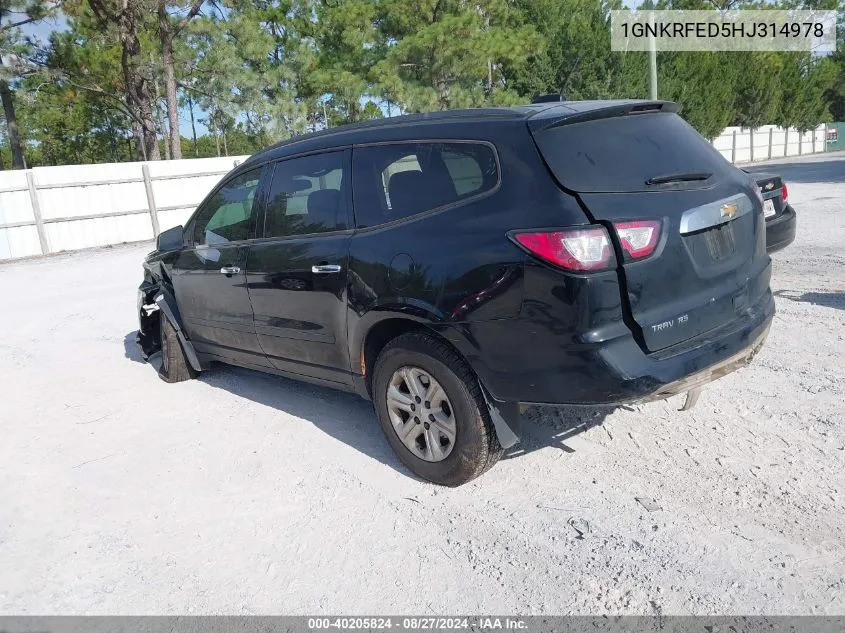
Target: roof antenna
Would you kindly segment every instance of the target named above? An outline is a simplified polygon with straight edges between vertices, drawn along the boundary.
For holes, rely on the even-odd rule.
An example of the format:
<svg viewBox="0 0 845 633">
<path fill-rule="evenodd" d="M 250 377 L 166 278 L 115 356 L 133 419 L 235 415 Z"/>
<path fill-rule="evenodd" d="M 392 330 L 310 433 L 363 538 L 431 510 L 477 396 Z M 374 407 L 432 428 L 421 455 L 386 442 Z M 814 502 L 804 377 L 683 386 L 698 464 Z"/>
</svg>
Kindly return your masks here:
<svg viewBox="0 0 845 633">
<path fill-rule="evenodd" d="M 580 53 L 576 58 L 561 88 L 561 93 L 565 94 L 569 83 L 572 77 L 575 73 L 579 65 L 582 56 Z"/>
</svg>

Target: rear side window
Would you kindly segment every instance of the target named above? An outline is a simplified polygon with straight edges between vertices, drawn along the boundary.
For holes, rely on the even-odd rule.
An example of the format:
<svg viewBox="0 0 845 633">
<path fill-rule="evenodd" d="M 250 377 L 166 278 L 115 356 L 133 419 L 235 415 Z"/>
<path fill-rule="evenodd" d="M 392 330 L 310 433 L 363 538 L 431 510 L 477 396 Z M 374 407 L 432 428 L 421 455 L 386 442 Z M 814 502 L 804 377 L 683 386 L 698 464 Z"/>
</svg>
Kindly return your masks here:
<svg viewBox="0 0 845 633">
<path fill-rule="evenodd" d="M 359 228 L 375 226 L 462 201 L 491 190 L 499 183 L 499 173 L 495 153 L 489 145 L 481 143 L 446 143 L 422 142 L 389 144 L 354 148 L 353 156 L 354 202 L 356 223 Z"/>
<path fill-rule="evenodd" d="M 564 125 L 535 133 L 535 138 L 542 154 L 558 180 L 564 187 L 581 192 L 622 192 L 656 190 L 644 183 L 651 178 L 683 173 L 708 172 L 715 174 L 725 174 L 729 164 L 713 147 L 679 116 L 673 113 L 650 113 L 608 118 Z M 684 187 L 701 187 L 702 181 L 687 182 Z"/>
<path fill-rule="evenodd" d="M 346 229 L 346 208 L 344 190 L 345 186 L 343 170 L 344 156 L 342 151 L 313 155 L 281 161 L 274 166 L 271 182 L 267 196 L 264 232 L 264 237 L 284 237 L 293 235 L 312 234 Z"/>
</svg>

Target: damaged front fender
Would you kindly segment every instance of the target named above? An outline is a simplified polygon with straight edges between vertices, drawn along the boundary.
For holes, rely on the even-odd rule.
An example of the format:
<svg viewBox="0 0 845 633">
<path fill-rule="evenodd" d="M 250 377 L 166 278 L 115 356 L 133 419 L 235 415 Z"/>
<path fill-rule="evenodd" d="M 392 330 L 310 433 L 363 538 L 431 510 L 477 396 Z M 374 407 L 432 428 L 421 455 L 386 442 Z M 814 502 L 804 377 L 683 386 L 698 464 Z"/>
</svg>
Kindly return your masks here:
<svg viewBox="0 0 845 633">
<path fill-rule="evenodd" d="M 147 270 L 144 282 L 140 285 L 138 300 L 139 330 L 136 336 L 136 340 L 144 360 L 148 360 L 151 355 L 161 349 L 160 330 L 160 319 L 165 318 L 176 332 L 177 338 L 188 362 L 194 370 L 199 371 L 203 369 L 195 349 L 185 333 L 183 328 L 183 324 L 175 297 L 165 285 L 154 280 Z"/>
<path fill-rule="evenodd" d="M 151 355 L 160 350 L 161 345 L 159 323 L 160 311 L 154 299 L 160 288 L 159 284 L 150 278 L 149 272 L 145 271 L 145 279 L 138 288 L 137 313 L 139 320 L 139 329 L 136 335 L 136 342 L 145 361 L 147 361 Z"/>
<path fill-rule="evenodd" d="M 170 323 L 176 332 L 180 344 L 191 367 L 198 372 L 203 369 L 201 365 L 195 350 L 192 344 L 187 338 L 182 328 L 182 322 L 175 299 L 171 293 L 163 286 L 155 297 L 155 303 L 159 308 L 162 316 L 159 318 L 167 318 Z"/>
</svg>

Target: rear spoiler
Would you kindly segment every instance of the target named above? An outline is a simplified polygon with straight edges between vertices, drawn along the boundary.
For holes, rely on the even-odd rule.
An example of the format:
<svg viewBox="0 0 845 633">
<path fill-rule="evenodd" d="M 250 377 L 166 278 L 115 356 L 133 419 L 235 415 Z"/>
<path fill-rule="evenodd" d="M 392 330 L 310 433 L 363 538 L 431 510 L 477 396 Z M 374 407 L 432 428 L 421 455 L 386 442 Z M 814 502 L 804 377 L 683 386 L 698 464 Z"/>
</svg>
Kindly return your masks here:
<svg viewBox="0 0 845 633">
<path fill-rule="evenodd" d="M 673 113 L 679 110 L 678 104 L 668 101 L 630 101 L 619 103 L 610 102 L 605 106 L 600 106 L 580 111 L 570 107 L 577 104 L 570 103 L 568 108 L 552 108 L 542 111 L 541 115 L 530 118 L 528 124 L 533 133 L 575 123 L 645 113 L 660 112 Z"/>
</svg>

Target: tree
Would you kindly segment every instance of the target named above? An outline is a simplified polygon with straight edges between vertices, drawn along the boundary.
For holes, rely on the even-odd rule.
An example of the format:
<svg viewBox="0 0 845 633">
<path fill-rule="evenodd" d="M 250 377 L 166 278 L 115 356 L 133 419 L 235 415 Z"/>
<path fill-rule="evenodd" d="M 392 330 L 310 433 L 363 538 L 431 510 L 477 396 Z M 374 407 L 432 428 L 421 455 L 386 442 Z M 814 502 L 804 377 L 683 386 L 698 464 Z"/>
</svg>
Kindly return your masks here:
<svg viewBox="0 0 845 633">
<path fill-rule="evenodd" d="M 570 99 L 646 98 L 648 91 L 647 54 L 610 51 L 609 11 L 624 8 L 621 0 L 265 0 L 0 0 L 0 49 L 6 65 L 0 88 L 5 114 L 4 156 L 14 155 L 14 165 L 22 165 L 24 148 L 29 162 L 62 163 L 128 159 L 134 138 L 134 158 L 181 157 L 180 108 L 191 116 L 191 156 L 238 154 L 308 131 L 396 113 L 526 103 L 536 94 L 562 92 Z M 752 127 L 774 122 L 809 129 L 834 114 L 845 119 L 845 53 L 842 24 L 838 52 L 830 58 L 794 53 L 659 53 L 659 97 L 679 102 L 683 116 L 705 136 L 712 138 L 732 123 Z M 70 29 L 52 36 L 47 50 L 41 51 L 20 34 L 19 22 L 38 19 L 59 1 Z M 769 7 L 763 0 L 656 0 L 658 8 Z M 838 0 L 776 0 L 776 6 L 834 8 Z"/>
<path fill-rule="evenodd" d="M 682 109 L 681 114 L 702 136 L 712 139 L 719 135 L 733 120 L 735 111 L 737 68 L 732 62 L 732 53 L 720 52 L 665 52 L 658 54 L 658 82 L 660 98 L 678 102 Z"/>
<path fill-rule="evenodd" d="M 127 152 L 126 142 L 131 136 L 129 119 L 125 114 L 99 99 L 89 92 L 55 82 L 49 82 L 39 76 L 33 76 L 23 81 L 18 92 L 21 97 L 19 110 L 22 126 L 27 132 L 27 137 L 33 144 L 29 163 L 54 165 L 114 162 L 131 159 L 131 152 Z"/>
<path fill-rule="evenodd" d="M 525 60 L 542 44 L 534 26 L 524 23 L 521 12 L 513 10 L 505 0 L 485 0 L 473 3 L 465 0 L 423 0 L 413 3 L 397 0 L 385 0 L 380 6 L 378 21 L 381 39 L 378 52 L 381 59 L 373 67 L 372 77 L 385 94 L 392 95 L 407 111 L 416 112 L 485 105 L 500 105 L 518 103 L 522 98 L 508 86 L 503 69 Z"/>
<path fill-rule="evenodd" d="M 240 109 L 235 102 L 236 97 L 234 84 L 241 74 L 248 72 L 246 68 L 239 65 L 239 55 L 236 37 L 231 29 L 233 23 L 229 20 L 222 20 L 213 15 L 199 18 L 191 25 L 185 39 L 186 49 L 193 59 L 188 75 L 182 78 L 181 86 L 190 104 L 193 126 L 194 106 L 208 114 L 201 122 L 207 125 L 216 143 L 217 150 L 216 155 L 221 155 L 220 144 L 221 128 L 227 120 L 233 121 Z"/>
<path fill-rule="evenodd" d="M 13 168 L 21 169 L 26 166 L 16 114 L 11 82 L 32 70 L 32 66 L 26 59 L 31 50 L 31 43 L 22 35 L 21 26 L 42 20 L 55 11 L 57 4 L 51 1 L 37 0 L 0 0 L 0 99 L 2 103 L 11 150 Z M 0 161 L 0 168 L 4 167 Z"/>
<path fill-rule="evenodd" d="M 68 15 L 68 30 L 53 33 L 45 56 L 42 61 L 45 70 L 21 82 L 22 117 L 29 139 L 40 148 L 40 160 L 55 164 L 132 159 L 131 145 L 133 113 L 126 103 L 121 66 L 121 47 L 112 34 L 104 33 L 88 11 Z"/>
<path fill-rule="evenodd" d="M 317 98 L 327 94 L 332 95 L 327 105 L 333 110 L 331 124 L 335 125 L 362 120 L 362 97 L 372 92 L 369 71 L 376 59 L 376 44 L 378 35 L 375 27 L 376 13 L 376 4 L 369 0 L 348 0 L 342 3 L 320 3 L 317 8 L 317 20 L 313 30 L 316 46 L 315 70 L 310 74 L 306 84 L 309 96 Z"/>
<path fill-rule="evenodd" d="M 305 132 L 314 119 L 317 106 L 307 85 L 308 79 L 315 68 L 313 39 L 306 35 L 311 31 L 313 14 L 310 1 L 290 0 L 279 2 L 268 0 L 232 0 L 226 4 L 226 14 L 204 16 L 195 20 L 191 25 L 187 43 L 194 50 L 195 60 L 192 76 L 199 105 L 208 112 L 221 111 L 231 119 L 244 119 L 248 132 L 262 139 L 266 144 Z"/>
<path fill-rule="evenodd" d="M 838 15 L 839 19 L 838 22 L 837 35 L 838 39 L 836 52 L 831 56 L 830 60 L 833 65 L 832 73 L 834 78 L 830 86 L 826 89 L 825 96 L 830 105 L 830 110 L 833 121 L 845 121 L 845 11 L 840 11 Z"/>
<path fill-rule="evenodd" d="M 153 114 L 149 69 L 145 64 L 141 41 L 141 31 L 148 14 L 141 0 L 87 0 L 88 6 L 103 32 L 117 38 L 121 48 L 121 68 L 123 76 L 126 104 L 131 112 L 133 132 L 136 140 L 136 151 L 139 160 L 160 160 L 160 155 L 156 137 L 156 129 Z"/>
<path fill-rule="evenodd" d="M 169 123 L 169 136 L 170 154 L 173 159 L 181 159 L 182 155 L 179 128 L 178 101 L 174 54 L 174 41 L 182 32 L 191 20 L 199 14 L 204 0 L 193 0 L 183 16 L 178 10 L 183 8 L 177 4 L 177 14 L 175 19 L 168 10 L 171 5 L 172 0 L 157 0 L 158 30 L 161 49 L 162 61 L 165 71 L 167 111 Z"/>
<path fill-rule="evenodd" d="M 195 156 L 198 156 L 197 149 L 197 137 L 196 126 L 195 105 L 195 101 L 191 93 L 190 88 L 183 91 L 184 95 L 180 102 L 180 106 L 187 107 L 189 113 L 191 125 L 192 139 L 193 152 Z M 180 148 L 181 146 L 181 138 L 180 140 Z"/>
<path fill-rule="evenodd" d="M 780 64 L 777 56 L 769 53 L 741 52 L 733 54 L 738 73 L 735 92 L 735 115 L 733 124 L 749 128 L 753 131 L 763 125 L 770 124 L 775 120 L 780 104 L 782 94 L 779 76 Z"/>
<path fill-rule="evenodd" d="M 228 135 L 231 130 L 235 129 L 236 123 L 233 117 L 229 116 L 224 109 L 217 108 L 212 108 L 208 117 L 202 121 L 208 127 L 215 139 L 217 149 L 215 154 L 219 157 L 221 155 L 229 156 L 228 139 Z M 221 139 L 222 141 L 222 154 L 221 153 Z"/>
<path fill-rule="evenodd" d="M 841 48 L 831 60 L 835 67 L 836 76 L 832 85 L 826 91 L 825 96 L 830 104 L 830 109 L 833 121 L 845 121 L 845 48 Z"/>
<path fill-rule="evenodd" d="M 826 58 L 815 58 L 809 53 L 792 53 L 784 57 L 784 65 L 779 76 L 779 80 L 782 87 L 782 98 L 775 122 L 783 127 L 794 127 L 803 132 L 814 128 L 821 123 L 831 120 L 829 104 L 825 94 L 835 80 L 837 70 L 833 61 Z"/>
<path fill-rule="evenodd" d="M 6 127 L 11 149 L 12 159 L 12 166 L 16 169 L 22 169 L 26 167 L 17 120 L 14 103 L 11 90 L 8 81 L 5 77 L 0 77 L 0 99 L 2 103 L 6 123 Z M 2 163 L 0 163 L 0 168 L 2 168 Z"/>
<path fill-rule="evenodd" d="M 561 93 L 572 99 L 595 99 L 646 96 L 645 77 L 647 70 L 645 53 L 616 53 L 610 49 L 610 10 L 622 8 L 621 2 L 593 0 L 519 0 L 518 4 L 529 22 L 535 25 L 546 43 L 533 53 L 527 62 L 511 70 L 514 88 L 527 96 L 550 93 Z"/>
</svg>

